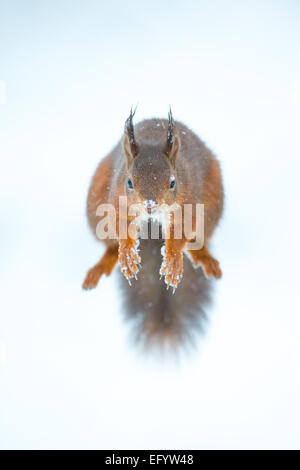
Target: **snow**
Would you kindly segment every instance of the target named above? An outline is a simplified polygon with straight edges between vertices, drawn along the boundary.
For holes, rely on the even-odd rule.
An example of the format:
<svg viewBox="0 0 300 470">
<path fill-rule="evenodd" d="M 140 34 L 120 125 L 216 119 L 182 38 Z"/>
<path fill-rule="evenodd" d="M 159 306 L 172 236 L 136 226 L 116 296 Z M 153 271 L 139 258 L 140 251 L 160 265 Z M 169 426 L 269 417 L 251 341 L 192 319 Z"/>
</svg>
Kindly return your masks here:
<svg viewBox="0 0 300 470">
<path fill-rule="evenodd" d="M 157 206 L 156 202 L 150 199 L 149 200 L 145 200 L 144 203 L 145 208 L 155 208 Z"/>
<path fill-rule="evenodd" d="M 90 0 L 86 2 L 25 2 L 17 15 L 14 2 L 2 2 L 0 20 L 1 60 L 0 80 L 5 81 L 6 101 L 0 104 L 0 205 L 1 222 L 0 391 L 1 414 L 0 441 L 1 448 L 176 448 L 300 448 L 300 386 L 299 363 L 300 347 L 299 252 L 300 224 L 298 218 L 300 155 L 299 124 L 300 112 L 299 75 L 300 7 L 298 2 L 230 2 L 172 2 L 172 17 L 169 21 L 169 2 L 120 2 L 106 3 Z M 174 116 L 195 130 L 221 160 L 226 193 L 224 217 L 212 243 L 212 252 L 219 261 L 225 276 L 215 284 L 215 303 L 209 311 L 209 322 L 195 350 L 162 360 L 159 355 L 143 355 L 131 341 L 131 329 L 123 317 L 116 274 L 102 278 L 97 289 L 87 292 L 80 288 L 87 270 L 99 260 L 104 248 L 90 234 L 85 215 L 87 188 L 100 158 L 113 148 L 120 137 L 132 103 L 140 100 L 134 121 L 149 117 L 167 118 L 169 102 Z"/>
</svg>

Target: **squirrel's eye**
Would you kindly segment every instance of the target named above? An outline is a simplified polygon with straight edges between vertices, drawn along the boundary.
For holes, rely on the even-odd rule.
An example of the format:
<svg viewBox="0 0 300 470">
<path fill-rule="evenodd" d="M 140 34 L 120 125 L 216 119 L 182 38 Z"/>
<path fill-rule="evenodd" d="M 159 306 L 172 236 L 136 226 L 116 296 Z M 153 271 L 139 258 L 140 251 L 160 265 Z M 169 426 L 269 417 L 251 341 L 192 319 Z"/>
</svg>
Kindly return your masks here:
<svg viewBox="0 0 300 470">
<path fill-rule="evenodd" d="M 132 189 L 133 189 L 133 184 L 131 180 L 131 178 L 130 180 L 129 178 L 127 183 L 129 188 Z"/>
<path fill-rule="evenodd" d="M 171 177 L 170 188 L 171 189 L 173 189 L 175 187 L 175 183 L 176 181 L 174 177 Z"/>
</svg>

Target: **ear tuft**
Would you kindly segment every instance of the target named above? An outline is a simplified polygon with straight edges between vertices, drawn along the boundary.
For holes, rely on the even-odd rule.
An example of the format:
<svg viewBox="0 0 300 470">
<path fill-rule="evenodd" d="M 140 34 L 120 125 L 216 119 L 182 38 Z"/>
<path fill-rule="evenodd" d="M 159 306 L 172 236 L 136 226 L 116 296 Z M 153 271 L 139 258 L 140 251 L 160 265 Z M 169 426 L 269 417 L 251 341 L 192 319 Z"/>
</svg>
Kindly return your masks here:
<svg viewBox="0 0 300 470">
<path fill-rule="evenodd" d="M 123 150 L 127 160 L 127 168 L 131 162 L 138 152 L 138 147 L 135 140 L 133 122 L 133 118 L 135 114 L 136 110 L 136 107 L 134 111 L 131 108 L 129 117 L 127 119 L 125 123 L 123 140 L 122 143 Z"/>
<path fill-rule="evenodd" d="M 178 156 L 181 144 L 179 135 L 176 130 L 173 118 L 172 112 L 170 107 L 168 115 L 168 126 L 167 141 L 165 149 L 165 152 L 174 168 L 175 168 L 177 156 Z"/>
</svg>

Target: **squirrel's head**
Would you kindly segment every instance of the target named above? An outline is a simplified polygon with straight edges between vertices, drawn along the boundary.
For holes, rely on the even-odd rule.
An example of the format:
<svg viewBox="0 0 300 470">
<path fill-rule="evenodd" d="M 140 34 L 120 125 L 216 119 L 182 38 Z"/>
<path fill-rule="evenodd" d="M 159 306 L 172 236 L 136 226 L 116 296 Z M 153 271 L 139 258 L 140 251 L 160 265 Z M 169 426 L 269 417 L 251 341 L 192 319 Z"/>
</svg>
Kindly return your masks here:
<svg viewBox="0 0 300 470">
<path fill-rule="evenodd" d="M 171 205 L 175 203 L 178 183 L 176 169 L 176 161 L 180 148 L 180 139 L 174 125 L 172 114 L 170 109 L 168 117 L 168 127 L 163 143 L 161 140 L 155 141 L 152 139 L 137 144 L 134 133 L 134 129 L 132 120 L 135 113 L 131 110 L 130 114 L 125 124 L 125 129 L 122 144 L 127 163 L 127 173 L 125 183 L 125 192 L 127 196 L 129 205 L 134 204 L 141 204 L 145 213 L 150 215 L 156 213 L 163 204 Z"/>
</svg>

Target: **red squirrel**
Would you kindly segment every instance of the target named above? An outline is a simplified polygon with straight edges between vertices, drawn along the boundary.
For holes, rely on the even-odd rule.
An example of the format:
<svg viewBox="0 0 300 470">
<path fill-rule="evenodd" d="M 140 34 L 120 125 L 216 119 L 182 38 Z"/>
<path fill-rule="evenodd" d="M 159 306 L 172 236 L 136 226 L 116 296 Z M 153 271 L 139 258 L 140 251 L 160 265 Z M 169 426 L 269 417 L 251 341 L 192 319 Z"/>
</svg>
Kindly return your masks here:
<svg viewBox="0 0 300 470">
<path fill-rule="evenodd" d="M 83 284 L 84 289 L 94 288 L 103 274 L 110 275 L 118 261 L 122 272 L 128 281 L 142 276 L 131 289 L 131 307 L 136 313 L 142 309 L 134 304 L 139 296 L 149 300 L 148 304 L 153 304 L 153 296 L 157 300 L 154 309 L 161 311 L 160 320 L 164 323 L 171 323 L 167 305 L 170 301 L 169 293 L 163 293 L 159 274 L 168 286 L 171 286 L 180 305 L 180 296 L 187 300 L 184 290 L 194 296 L 192 287 L 196 285 L 194 291 L 205 290 L 197 286 L 197 277 L 204 286 L 203 273 L 205 278 L 213 277 L 218 278 L 222 275 L 218 261 L 209 253 L 208 244 L 223 212 L 223 186 L 219 162 L 211 151 L 187 126 L 174 120 L 170 109 L 168 119 L 147 119 L 133 126 L 134 113 L 132 109 L 125 125 L 124 134 L 116 146 L 100 163 L 93 177 L 89 190 L 87 204 L 87 213 L 90 226 L 95 236 L 99 219 L 97 215 L 97 207 L 102 204 L 112 204 L 116 214 L 116 238 L 103 240 L 106 250 L 99 262 L 89 270 Z M 184 235 L 180 238 L 176 238 L 174 217 L 162 210 L 163 206 L 171 207 L 175 204 L 181 208 L 183 213 L 185 204 L 204 204 L 204 243 L 201 249 L 189 249 L 191 240 Z M 138 250 L 139 226 L 132 224 L 134 217 L 126 214 L 125 219 L 119 212 L 119 196 L 127 196 L 128 207 L 134 204 L 139 205 L 145 219 L 155 217 L 160 213 L 162 222 L 168 226 L 169 236 L 165 239 L 162 261 L 156 247 L 161 246 L 162 240 L 146 240 L 141 243 L 146 249 Z M 125 238 L 119 237 L 120 222 L 125 223 L 128 228 L 131 223 L 131 233 Z M 190 282 L 183 282 L 185 277 L 184 266 L 189 272 Z M 192 220 L 192 228 L 196 229 L 195 215 L 193 211 Z M 150 284 L 155 285 L 156 292 L 150 293 Z M 147 252 L 147 245 L 155 248 L 151 253 Z M 159 320 L 155 328 L 159 330 Z M 203 270 L 194 270 L 200 266 Z M 155 262 L 151 255 L 156 256 Z"/>
</svg>

